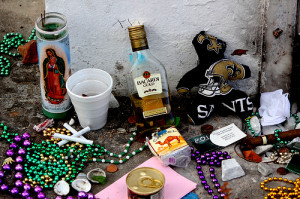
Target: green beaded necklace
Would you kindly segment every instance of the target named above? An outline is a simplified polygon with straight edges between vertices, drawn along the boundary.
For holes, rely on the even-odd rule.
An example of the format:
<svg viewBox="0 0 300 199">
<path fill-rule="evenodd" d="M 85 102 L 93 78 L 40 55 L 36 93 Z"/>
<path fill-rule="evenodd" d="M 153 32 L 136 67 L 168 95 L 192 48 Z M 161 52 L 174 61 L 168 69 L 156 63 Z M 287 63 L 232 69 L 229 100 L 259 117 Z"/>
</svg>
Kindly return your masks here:
<svg viewBox="0 0 300 199">
<path fill-rule="evenodd" d="M 137 132 L 133 132 L 126 145 L 125 149 L 122 153 L 118 154 L 113 153 L 101 146 L 96 144 L 83 146 L 83 145 L 78 144 L 67 146 L 58 147 L 53 141 L 43 141 L 40 143 L 33 143 L 28 147 L 26 149 L 26 162 L 24 165 L 24 170 L 27 176 L 22 183 L 29 183 L 36 187 L 38 185 L 44 188 L 51 188 L 60 180 L 64 180 L 70 183 L 72 183 L 78 173 L 82 171 L 87 162 L 98 162 L 116 164 L 122 164 L 132 157 L 146 148 L 146 144 L 129 154 L 128 153 L 130 146 Z M 1 138 L 5 138 L 7 142 L 12 143 L 13 137 L 17 136 L 17 133 L 7 133 L 7 127 L 2 122 L 0 125 L 3 127 L 3 132 Z M 105 153 L 112 157 L 119 158 L 120 160 L 105 159 L 101 156 Z M 124 159 L 120 159 L 127 154 L 128 154 Z"/>
<path fill-rule="evenodd" d="M 274 132 L 274 136 L 276 137 L 277 143 L 273 144 L 273 146 L 277 149 L 283 147 L 291 141 L 284 141 L 279 138 L 279 132 L 283 132 L 282 131 L 281 129 L 275 129 Z M 250 131 L 250 132 L 254 137 L 258 136 L 251 126 L 250 121 L 250 120 L 252 116 L 256 116 L 260 118 L 259 114 L 257 111 L 256 113 L 252 113 L 252 115 L 245 119 L 246 125 L 246 131 Z M 294 117 L 295 119 L 295 124 L 294 129 L 295 129 L 297 125 L 300 121 L 298 116 L 296 115 L 298 114 L 291 114 L 290 117 Z M 292 150 L 291 150 L 292 153 L 296 151 Z"/>
<path fill-rule="evenodd" d="M 35 27 L 31 32 L 31 33 L 27 40 L 26 41 L 23 39 L 23 35 L 22 35 L 18 33 L 7 33 L 7 34 L 3 36 L 3 40 L 4 41 L 0 42 L 0 76 L 8 76 L 10 72 L 9 73 L 9 69 L 11 65 L 10 61 L 5 57 L 2 55 L 5 54 L 9 56 L 15 57 L 21 55 L 17 52 L 17 48 L 21 45 L 23 45 L 33 39 L 36 39 L 35 34 Z M 16 48 L 15 50 L 13 49 Z"/>
</svg>

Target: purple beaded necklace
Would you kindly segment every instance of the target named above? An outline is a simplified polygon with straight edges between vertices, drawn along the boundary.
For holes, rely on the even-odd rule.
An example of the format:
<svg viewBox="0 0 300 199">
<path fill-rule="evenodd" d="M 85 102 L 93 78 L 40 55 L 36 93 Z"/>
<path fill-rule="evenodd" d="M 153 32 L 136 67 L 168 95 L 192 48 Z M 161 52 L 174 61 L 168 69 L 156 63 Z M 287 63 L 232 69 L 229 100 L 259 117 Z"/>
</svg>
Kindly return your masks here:
<svg viewBox="0 0 300 199">
<path fill-rule="evenodd" d="M 29 183 L 23 183 L 22 179 L 23 180 L 25 176 L 24 171 L 24 164 L 26 160 L 26 148 L 31 145 L 30 139 L 30 134 L 26 132 L 21 136 L 15 135 L 12 140 L 9 138 L 10 134 L 6 132 L 7 129 L 8 128 L 1 123 L 1 127 L 4 129 L 3 134 L 0 138 L 6 138 L 8 142 L 10 142 L 9 148 L 6 152 L 7 159 L 6 160 L 0 171 L 0 187 L 1 193 L 10 193 L 13 197 L 17 197 L 21 196 L 23 198 L 28 199 L 32 199 L 36 198 L 41 199 L 48 199 L 43 191 L 43 188 L 39 186 L 32 187 Z M 94 194 L 81 191 L 78 194 L 78 198 L 83 199 L 83 198 L 88 199 L 93 199 L 95 198 Z M 10 186 L 5 180 L 5 176 L 14 172 L 14 181 Z M 77 197 L 70 196 L 66 196 L 66 199 L 74 199 Z M 58 196 L 54 199 L 63 199 L 63 196 Z M 14 165 L 14 170 L 12 169 Z"/>
<path fill-rule="evenodd" d="M 191 157 L 196 160 L 197 164 L 196 168 L 198 172 L 199 178 L 201 181 L 201 183 L 206 191 L 207 191 L 209 195 L 213 195 L 213 199 L 217 199 L 226 197 L 225 193 L 222 193 L 222 190 L 220 184 L 217 179 L 215 173 L 215 169 L 212 167 L 215 166 L 220 167 L 221 165 L 222 160 L 229 159 L 231 158 L 226 151 L 224 152 L 221 151 L 208 153 L 202 154 L 201 155 L 199 151 L 194 151 L 194 147 L 190 147 L 192 152 Z M 217 190 L 217 191 L 220 195 L 220 197 L 214 193 L 210 186 L 209 186 L 207 181 L 205 178 L 204 173 L 202 170 L 202 166 L 204 166 L 205 165 L 209 165 L 210 167 L 209 169 L 211 181 L 213 182 L 214 186 Z"/>
</svg>

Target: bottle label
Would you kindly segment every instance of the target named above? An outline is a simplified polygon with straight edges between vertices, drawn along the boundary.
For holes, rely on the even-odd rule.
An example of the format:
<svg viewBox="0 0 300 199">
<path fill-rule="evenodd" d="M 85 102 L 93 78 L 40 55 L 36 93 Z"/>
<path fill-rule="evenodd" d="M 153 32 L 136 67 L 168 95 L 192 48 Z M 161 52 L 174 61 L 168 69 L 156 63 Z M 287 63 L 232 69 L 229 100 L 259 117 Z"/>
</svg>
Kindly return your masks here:
<svg viewBox="0 0 300 199">
<path fill-rule="evenodd" d="M 54 113 L 61 113 L 65 112 L 71 108 L 71 102 L 66 89 L 66 82 L 70 75 L 70 56 L 69 39 L 68 35 L 58 40 L 52 41 L 43 40 L 37 37 L 37 48 L 39 60 L 40 77 L 40 81 L 42 104 L 43 108 L 49 112 Z"/>
<path fill-rule="evenodd" d="M 162 93 L 162 88 L 161 75 L 158 73 L 154 74 L 150 74 L 150 72 L 146 71 L 145 71 L 142 76 L 135 78 L 134 81 L 136 88 L 138 92 L 139 97 L 145 97 L 151 95 L 158 94 Z"/>
</svg>

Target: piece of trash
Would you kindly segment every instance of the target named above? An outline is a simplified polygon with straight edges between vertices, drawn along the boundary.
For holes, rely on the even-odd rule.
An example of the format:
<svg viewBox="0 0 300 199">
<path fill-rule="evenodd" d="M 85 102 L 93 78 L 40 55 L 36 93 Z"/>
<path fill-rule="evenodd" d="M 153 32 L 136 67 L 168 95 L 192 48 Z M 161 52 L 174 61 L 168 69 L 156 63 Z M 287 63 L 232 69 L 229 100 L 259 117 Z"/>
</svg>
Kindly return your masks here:
<svg viewBox="0 0 300 199">
<path fill-rule="evenodd" d="M 279 28 L 278 28 L 274 30 L 273 33 L 274 37 L 277 38 L 282 34 L 283 30 L 282 30 Z"/>
<path fill-rule="evenodd" d="M 213 130 L 213 126 L 208 124 L 201 126 L 201 132 L 204 134 L 210 134 Z"/>
<path fill-rule="evenodd" d="M 98 182 L 103 185 L 106 183 L 106 177 L 102 176 L 93 176 L 92 179 L 93 180 Z"/>
<path fill-rule="evenodd" d="M 34 64 L 38 63 L 37 43 L 37 42 L 35 41 L 37 40 L 32 40 L 30 41 L 24 45 L 19 46 L 18 48 L 18 52 L 22 55 L 23 59 L 23 63 L 26 64 Z"/>
<path fill-rule="evenodd" d="M 132 124 L 132 123 L 136 123 L 136 117 L 134 116 L 129 116 L 128 121 L 128 122 Z"/>
<path fill-rule="evenodd" d="M 236 55 L 240 56 L 245 54 L 246 56 L 246 52 L 249 50 L 237 49 L 235 50 L 234 51 L 231 55 Z"/>
<path fill-rule="evenodd" d="M 54 119 L 46 119 L 45 121 L 39 124 L 34 126 L 33 129 L 37 131 L 38 132 L 39 132 L 47 128 L 52 126 L 54 123 Z"/>
</svg>

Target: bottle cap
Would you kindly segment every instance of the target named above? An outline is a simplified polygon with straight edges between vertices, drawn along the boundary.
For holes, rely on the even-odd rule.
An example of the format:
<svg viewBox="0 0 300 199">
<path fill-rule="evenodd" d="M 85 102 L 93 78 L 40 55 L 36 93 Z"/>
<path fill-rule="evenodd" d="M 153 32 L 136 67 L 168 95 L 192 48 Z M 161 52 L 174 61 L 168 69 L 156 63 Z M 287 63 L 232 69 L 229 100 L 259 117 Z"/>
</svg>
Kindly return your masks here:
<svg viewBox="0 0 300 199">
<path fill-rule="evenodd" d="M 148 45 L 147 41 L 146 34 L 144 27 L 144 25 L 139 25 L 137 26 L 133 26 L 128 28 L 129 32 L 129 36 L 130 38 L 133 51 L 143 50 L 144 49 L 148 49 Z"/>
</svg>

